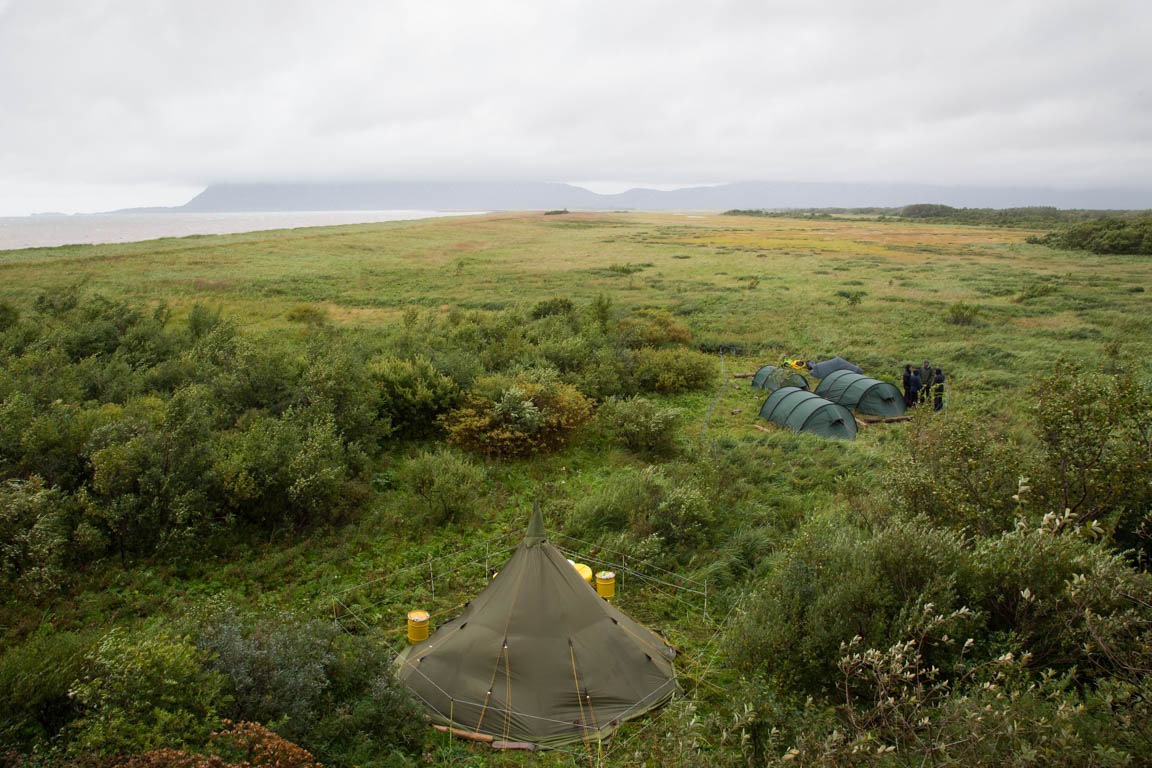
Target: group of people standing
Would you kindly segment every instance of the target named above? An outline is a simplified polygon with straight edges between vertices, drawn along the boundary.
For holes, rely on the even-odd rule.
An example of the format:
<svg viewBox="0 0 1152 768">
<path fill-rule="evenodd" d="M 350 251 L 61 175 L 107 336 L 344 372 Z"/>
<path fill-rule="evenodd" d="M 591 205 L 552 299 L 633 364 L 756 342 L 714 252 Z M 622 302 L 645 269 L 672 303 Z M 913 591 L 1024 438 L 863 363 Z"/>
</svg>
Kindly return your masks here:
<svg viewBox="0 0 1152 768">
<path fill-rule="evenodd" d="M 943 409 L 945 390 L 945 377 L 941 367 L 933 368 L 927 358 L 921 367 L 913 368 L 910 363 L 904 366 L 903 380 L 904 400 L 906 408 L 910 408 L 920 404 L 932 404 L 933 410 L 937 411 Z"/>
</svg>

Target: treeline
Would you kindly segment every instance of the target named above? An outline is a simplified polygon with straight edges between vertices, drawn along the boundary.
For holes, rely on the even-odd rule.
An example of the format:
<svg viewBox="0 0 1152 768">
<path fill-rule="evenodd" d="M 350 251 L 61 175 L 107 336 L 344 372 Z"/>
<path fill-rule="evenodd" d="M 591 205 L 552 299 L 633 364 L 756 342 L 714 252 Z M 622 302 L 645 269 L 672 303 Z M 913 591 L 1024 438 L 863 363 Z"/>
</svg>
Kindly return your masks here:
<svg viewBox="0 0 1152 768">
<path fill-rule="evenodd" d="M 670 392 L 706 386 L 716 369 L 712 358 L 691 348 L 689 332 L 664 312 L 640 311 L 619 318 L 607 298 L 579 308 L 566 298 L 499 312 L 428 312 L 412 308 L 395 324 L 355 335 L 330 328 L 318 313 L 295 313 L 310 322 L 300 332 L 255 337 L 204 306 L 196 305 L 182 323 L 173 322 L 165 306 L 150 309 L 69 288 L 45 293 L 23 315 L 7 306 L 0 316 L 0 579 L 31 596 L 51 593 L 88 565 L 110 555 L 125 561 L 161 553 L 168 559 L 195 558 L 209 540 L 245 531 L 285 532 L 346 519 L 370 496 L 377 455 L 402 440 L 439 436 L 468 450 L 503 457 L 557 448 L 590 419 L 598 402 L 621 397 L 624 417 L 640 415 L 644 404 L 626 399 L 642 392 Z"/>
<path fill-rule="evenodd" d="M 1063 209 L 1047 206 L 1037 206 L 996 209 L 992 208 L 958 208 L 941 204 L 920 203 L 899 207 L 814 208 L 780 210 L 736 209 L 726 211 L 724 215 L 755 216 L 785 218 L 801 216 L 816 218 L 857 217 L 865 218 L 930 220 L 945 223 L 1007 227 L 1045 227 L 1113 219 L 1132 221 L 1147 217 L 1148 211 Z"/>
<path fill-rule="evenodd" d="M 1041 238 L 1029 238 L 1029 242 L 1067 250 L 1084 250 L 1099 254 L 1117 254 L 1152 255 L 1152 215 L 1136 219 L 1125 219 L 1110 217 L 1078 223 L 1066 229 L 1051 232 Z"/>
</svg>

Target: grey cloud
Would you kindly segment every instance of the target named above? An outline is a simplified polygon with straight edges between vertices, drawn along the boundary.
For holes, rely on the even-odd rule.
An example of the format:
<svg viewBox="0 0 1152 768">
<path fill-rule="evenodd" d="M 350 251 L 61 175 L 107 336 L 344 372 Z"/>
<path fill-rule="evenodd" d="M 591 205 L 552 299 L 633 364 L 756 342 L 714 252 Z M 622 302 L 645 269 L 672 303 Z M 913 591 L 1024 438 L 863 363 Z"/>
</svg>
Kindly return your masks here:
<svg viewBox="0 0 1152 768">
<path fill-rule="evenodd" d="M 1152 98 L 1145 81 L 1152 68 L 1152 6 L 1143 0 L 926 2 L 841 0 L 819 3 L 736 0 L 714 3 L 578 0 L 432 3 L 415 0 L 155 0 L 0 0 L 0 199 L 18 198 L 21 185 L 191 185 L 230 180 L 421 178 L 626 179 L 660 183 L 748 179 L 1004 184 L 1119 185 L 1140 183 L 1152 173 Z"/>
</svg>

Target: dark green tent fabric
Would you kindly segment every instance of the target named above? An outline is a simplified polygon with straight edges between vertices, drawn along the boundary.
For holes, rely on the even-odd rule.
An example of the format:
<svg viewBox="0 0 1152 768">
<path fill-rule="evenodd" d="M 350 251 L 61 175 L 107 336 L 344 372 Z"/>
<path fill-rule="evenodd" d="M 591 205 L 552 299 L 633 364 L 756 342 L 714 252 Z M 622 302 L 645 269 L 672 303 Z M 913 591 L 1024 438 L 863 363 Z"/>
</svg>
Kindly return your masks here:
<svg viewBox="0 0 1152 768">
<path fill-rule="evenodd" d="M 766 365 L 760 368 L 753 377 L 751 384 L 753 388 L 775 391 L 783 386 L 794 386 L 805 390 L 809 390 L 809 384 L 806 378 L 798 372 L 770 365 Z"/>
<path fill-rule="evenodd" d="M 623 722 L 663 705 L 677 689 L 672 649 L 658 636 L 598 596 L 559 551 L 548 542 L 537 511 L 522 544 L 487 587 L 468 604 L 460 615 L 439 627 L 426 641 L 410 646 L 397 660 L 399 678 L 426 707 L 435 722 L 501 739 L 550 746 L 604 739 Z"/>
<path fill-rule="evenodd" d="M 906 410 L 902 394 L 898 388 L 892 384 L 842 370 L 831 374 L 820 382 L 815 392 L 829 400 L 859 412 L 883 417 L 898 416 L 904 414 Z"/>
<path fill-rule="evenodd" d="M 811 375 L 817 378 L 824 378 L 837 371 L 842 370 L 848 370 L 857 374 L 861 374 L 863 369 L 840 357 L 835 357 L 818 363 L 809 364 L 809 368 Z"/>
<path fill-rule="evenodd" d="M 795 387 L 782 387 L 768 397 L 761 409 L 760 416 L 780 426 L 786 426 L 795 431 L 807 431 L 825 437 L 851 440 L 855 438 L 857 431 L 855 419 L 848 409 L 815 394 Z"/>
</svg>

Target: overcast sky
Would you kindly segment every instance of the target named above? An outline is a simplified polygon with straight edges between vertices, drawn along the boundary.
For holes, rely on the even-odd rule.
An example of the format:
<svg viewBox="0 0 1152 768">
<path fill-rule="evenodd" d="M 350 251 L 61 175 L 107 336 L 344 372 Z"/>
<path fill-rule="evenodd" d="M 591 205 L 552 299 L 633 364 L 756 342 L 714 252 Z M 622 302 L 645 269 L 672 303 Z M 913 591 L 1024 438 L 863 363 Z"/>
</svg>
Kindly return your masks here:
<svg viewBox="0 0 1152 768">
<path fill-rule="evenodd" d="M 1148 185 L 1152 167 L 1152 0 L 832 1 L 464 0 L 0 0 L 0 214 L 182 203 L 210 182 L 355 179 L 532 180 L 599 182 L 598 191 L 636 183 L 669 185 L 742 180 L 859 181 L 1064 186 Z"/>
</svg>

